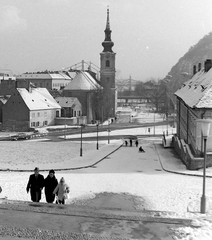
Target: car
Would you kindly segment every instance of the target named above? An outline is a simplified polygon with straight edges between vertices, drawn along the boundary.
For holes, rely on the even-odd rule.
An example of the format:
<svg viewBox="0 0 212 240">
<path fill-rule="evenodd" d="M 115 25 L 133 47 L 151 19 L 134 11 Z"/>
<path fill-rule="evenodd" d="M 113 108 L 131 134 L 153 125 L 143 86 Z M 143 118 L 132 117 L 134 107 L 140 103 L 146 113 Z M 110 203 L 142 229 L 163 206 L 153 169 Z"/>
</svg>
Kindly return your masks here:
<svg viewBox="0 0 212 240">
<path fill-rule="evenodd" d="M 10 140 L 14 141 L 19 140 L 25 140 L 30 139 L 30 135 L 29 135 L 25 133 L 18 133 L 15 135 L 10 136 Z"/>
</svg>

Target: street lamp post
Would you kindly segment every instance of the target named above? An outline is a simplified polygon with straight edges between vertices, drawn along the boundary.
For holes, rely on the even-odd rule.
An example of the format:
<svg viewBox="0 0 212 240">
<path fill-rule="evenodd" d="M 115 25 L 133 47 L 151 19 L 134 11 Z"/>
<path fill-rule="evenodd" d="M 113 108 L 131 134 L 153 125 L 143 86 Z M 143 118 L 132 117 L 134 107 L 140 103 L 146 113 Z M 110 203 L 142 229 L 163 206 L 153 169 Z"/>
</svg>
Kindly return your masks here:
<svg viewBox="0 0 212 240">
<path fill-rule="evenodd" d="M 206 153 L 207 139 L 209 135 L 210 129 L 211 120 L 203 119 L 198 119 L 200 120 L 196 120 L 201 124 L 201 131 L 204 143 L 204 158 L 203 175 L 203 190 L 201 200 L 201 205 L 200 210 L 202 214 L 206 213 L 206 197 L 205 193 L 206 185 L 206 165 L 207 155 Z"/>
<path fill-rule="evenodd" d="M 80 151 L 80 156 L 82 156 L 82 132 L 83 124 L 81 124 L 81 138 Z"/>
<path fill-rule="evenodd" d="M 65 119 L 65 123 L 64 134 L 64 138 L 66 141 L 66 109 L 64 107 L 60 108 L 64 111 L 62 112 L 61 113 L 61 117 L 63 117 L 64 115 Z M 64 114 L 63 115 L 63 113 L 64 113 Z"/>
<path fill-rule="evenodd" d="M 65 141 L 66 139 L 66 109 L 64 108 L 65 119 L 65 123 L 64 136 Z"/>
<path fill-rule="evenodd" d="M 108 145 L 110 142 L 110 127 L 109 118 L 108 121 Z"/>
<path fill-rule="evenodd" d="M 99 149 L 98 140 L 98 127 L 99 125 L 98 120 L 96 125 L 97 127 L 97 142 L 96 149 L 98 150 Z"/>
<path fill-rule="evenodd" d="M 167 127 L 166 134 L 168 137 L 168 133 L 169 119 L 168 119 L 170 107 L 169 104 L 169 102 L 171 99 L 170 83 L 172 76 L 173 75 L 167 75 L 165 79 L 163 80 L 166 84 L 166 92 L 167 108 L 167 114 L 166 112 L 167 116 L 166 115 L 167 119 Z"/>
<path fill-rule="evenodd" d="M 154 113 L 154 137 L 155 135 L 155 111 Z"/>
</svg>

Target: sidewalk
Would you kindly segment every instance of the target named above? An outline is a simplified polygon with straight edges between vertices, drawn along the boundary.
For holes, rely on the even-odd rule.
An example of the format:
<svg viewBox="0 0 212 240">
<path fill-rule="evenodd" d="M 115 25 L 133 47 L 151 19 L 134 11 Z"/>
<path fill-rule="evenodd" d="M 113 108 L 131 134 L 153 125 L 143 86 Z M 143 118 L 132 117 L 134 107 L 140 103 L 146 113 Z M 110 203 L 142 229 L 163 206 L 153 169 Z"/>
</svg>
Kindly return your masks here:
<svg viewBox="0 0 212 240">
<path fill-rule="evenodd" d="M 183 164 L 174 151 L 174 149 L 170 148 L 163 148 L 162 144 L 158 143 L 154 143 L 155 149 L 159 159 L 161 163 L 162 169 L 165 171 L 172 173 L 186 175 L 194 176 L 203 177 L 203 169 L 197 170 L 187 170 L 185 165 Z M 212 168 L 207 168 L 206 171 L 206 176 L 212 178 Z"/>
</svg>

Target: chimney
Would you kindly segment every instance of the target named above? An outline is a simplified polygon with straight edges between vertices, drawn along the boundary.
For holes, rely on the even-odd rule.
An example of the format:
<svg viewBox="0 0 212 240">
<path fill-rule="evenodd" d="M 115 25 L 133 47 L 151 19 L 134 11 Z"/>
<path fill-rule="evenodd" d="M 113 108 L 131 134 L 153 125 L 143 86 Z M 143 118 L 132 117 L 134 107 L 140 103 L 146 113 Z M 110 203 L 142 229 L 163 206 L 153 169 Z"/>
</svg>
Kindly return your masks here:
<svg viewBox="0 0 212 240">
<path fill-rule="evenodd" d="M 193 68 L 193 75 L 195 75 L 197 71 L 196 70 L 196 65 L 194 65 Z"/>
<path fill-rule="evenodd" d="M 212 60 L 211 59 L 207 59 L 204 64 L 204 68 L 205 72 L 208 72 L 212 66 Z"/>
<path fill-rule="evenodd" d="M 201 69 L 201 63 L 199 63 L 198 66 L 198 73 Z"/>
</svg>

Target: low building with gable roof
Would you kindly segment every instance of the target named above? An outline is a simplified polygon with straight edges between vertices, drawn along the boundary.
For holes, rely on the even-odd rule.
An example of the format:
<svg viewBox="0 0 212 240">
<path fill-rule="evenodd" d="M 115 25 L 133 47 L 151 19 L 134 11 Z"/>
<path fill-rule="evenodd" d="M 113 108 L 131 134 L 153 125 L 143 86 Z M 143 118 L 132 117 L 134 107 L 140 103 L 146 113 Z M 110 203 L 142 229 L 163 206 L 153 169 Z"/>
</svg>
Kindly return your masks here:
<svg viewBox="0 0 212 240">
<path fill-rule="evenodd" d="M 177 112 L 176 111 L 177 119 L 177 136 L 174 142 L 175 144 L 175 148 L 188 168 L 189 169 L 198 169 L 203 167 L 203 158 L 202 158 L 204 150 L 203 142 L 203 138 L 201 132 L 201 127 L 197 120 L 200 119 L 212 119 L 212 60 L 210 58 L 204 62 L 204 69 L 201 69 L 200 65 L 198 65 L 198 72 L 196 66 L 193 67 L 193 77 L 184 83 L 180 89 L 175 92 Z M 212 123 L 207 143 L 207 166 L 212 166 Z"/>
<path fill-rule="evenodd" d="M 27 131 L 31 128 L 41 127 L 55 124 L 55 118 L 60 116 L 61 107 L 55 100 L 51 95 L 46 88 L 34 88 L 30 87 L 29 89 L 23 88 L 16 88 L 9 99 L 2 108 L 2 124 L 3 128 L 12 131 Z"/>
<path fill-rule="evenodd" d="M 79 119 L 81 118 L 82 114 L 82 108 L 81 104 L 77 98 L 73 97 L 56 97 L 55 99 L 57 103 L 61 106 L 61 116 L 58 118 L 56 118 L 56 125 L 74 125 L 79 123 Z"/>
<path fill-rule="evenodd" d="M 57 103 L 61 106 L 61 117 L 69 117 L 69 118 L 73 117 L 77 117 L 82 115 L 82 108 L 81 104 L 77 98 L 73 97 L 56 97 L 55 99 Z"/>
</svg>

